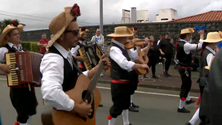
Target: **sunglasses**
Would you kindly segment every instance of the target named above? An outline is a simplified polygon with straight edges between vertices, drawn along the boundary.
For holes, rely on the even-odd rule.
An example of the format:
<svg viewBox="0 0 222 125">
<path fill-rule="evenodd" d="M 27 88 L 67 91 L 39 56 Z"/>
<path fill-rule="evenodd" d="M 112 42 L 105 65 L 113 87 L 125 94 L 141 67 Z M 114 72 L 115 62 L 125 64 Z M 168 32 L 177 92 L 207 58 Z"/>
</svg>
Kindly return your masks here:
<svg viewBox="0 0 222 125">
<path fill-rule="evenodd" d="M 79 29 L 77 30 L 67 30 L 64 32 L 72 32 L 76 37 L 79 33 Z"/>
</svg>

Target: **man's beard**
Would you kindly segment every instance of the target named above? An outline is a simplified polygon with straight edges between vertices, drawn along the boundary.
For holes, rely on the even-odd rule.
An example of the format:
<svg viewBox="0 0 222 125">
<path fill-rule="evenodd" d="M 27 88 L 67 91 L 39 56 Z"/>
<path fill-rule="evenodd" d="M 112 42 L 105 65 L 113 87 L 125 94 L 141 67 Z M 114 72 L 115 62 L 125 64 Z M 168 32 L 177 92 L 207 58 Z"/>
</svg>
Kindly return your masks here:
<svg viewBox="0 0 222 125">
<path fill-rule="evenodd" d="M 80 39 L 81 41 L 85 41 L 87 39 L 81 38 Z"/>
</svg>

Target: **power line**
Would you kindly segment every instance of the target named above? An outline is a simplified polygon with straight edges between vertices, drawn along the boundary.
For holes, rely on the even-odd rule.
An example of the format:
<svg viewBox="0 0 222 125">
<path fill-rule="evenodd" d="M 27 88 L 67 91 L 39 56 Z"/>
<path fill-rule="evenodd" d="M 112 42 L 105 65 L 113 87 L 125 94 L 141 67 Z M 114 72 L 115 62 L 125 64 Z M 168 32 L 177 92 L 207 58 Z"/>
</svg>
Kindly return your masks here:
<svg viewBox="0 0 222 125">
<path fill-rule="evenodd" d="M 37 18 L 42 18 L 51 20 L 51 18 L 42 17 L 31 15 L 26 14 L 18 13 L 9 12 L 0 10 L 0 12 L 11 14 L 19 15 L 24 16 L 32 17 Z"/>
<path fill-rule="evenodd" d="M 37 21 L 50 22 L 52 20 L 47 20 L 37 19 L 25 17 L 16 16 L 16 15 L 5 14 L 0 12 L 0 15 L 10 16 L 20 18 L 32 20 Z"/>
</svg>

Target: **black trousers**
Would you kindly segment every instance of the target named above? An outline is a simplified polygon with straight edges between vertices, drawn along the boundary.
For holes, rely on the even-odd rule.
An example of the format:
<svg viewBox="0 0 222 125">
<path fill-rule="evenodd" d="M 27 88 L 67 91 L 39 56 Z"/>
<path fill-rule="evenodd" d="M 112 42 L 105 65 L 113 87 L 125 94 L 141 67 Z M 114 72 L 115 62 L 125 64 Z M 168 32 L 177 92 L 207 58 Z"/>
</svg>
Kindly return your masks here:
<svg viewBox="0 0 222 125">
<path fill-rule="evenodd" d="M 148 66 L 151 67 L 152 67 L 152 73 L 154 77 L 155 75 L 156 69 L 156 65 L 158 61 L 158 57 L 149 57 L 149 59 Z"/>
<path fill-rule="evenodd" d="M 130 106 L 130 87 L 128 83 L 111 83 L 111 93 L 113 104 L 109 111 L 111 116 L 114 118 L 117 118 L 120 114 L 121 116 L 122 111 L 128 109 Z"/>
<path fill-rule="evenodd" d="M 210 125 L 210 114 L 209 114 L 211 110 L 210 109 L 210 104 L 209 106 L 210 101 L 209 96 L 210 92 L 209 94 L 209 86 L 205 86 L 200 88 L 204 90 L 200 90 L 202 91 L 202 94 L 200 106 L 200 111 L 199 115 L 200 121 L 201 119 L 200 125 Z"/>
<path fill-rule="evenodd" d="M 169 68 L 171 64 L 172 54 L 167 54 L 169 55 L 165 55 L 164 57 L 166 60 L 164 64 L 164 58 L 163 60 L 163 64 L 164 68 L 163 66 L 165 72 L 168 72 Z"/>
<path fill-rule="evenodd" d="M 17 121 L 21 123 L 26 123 L 29 117 L 36 114 L 37 100 L 35 94 L 35 92 L 33 86 L 30 92 L 29 89 L 30 88 L 15 88 L 11 87 L 10 90 L 10 98 L 13 106 L 16 110 L 17 114 Z"/>
<path fill-rule="evenodd" d="M 199 85 L 201 97 L 202 98 L 204 87 L 205 86 Z"/>
<path fill-rule="evenodd" d="M 180 99 L 184 98 L 187 99 L 185 98 L 189 95 L 188 94 L 190 91 L 192 83 L 191 76 L 191 71 L 188 67 L 188 69 L 183 68 L 179 68 L 178 70 L 181 77 L 182 82 L 180 94 Z M 186 74 L 187 71 L 187 76 Z"/>
</svg>

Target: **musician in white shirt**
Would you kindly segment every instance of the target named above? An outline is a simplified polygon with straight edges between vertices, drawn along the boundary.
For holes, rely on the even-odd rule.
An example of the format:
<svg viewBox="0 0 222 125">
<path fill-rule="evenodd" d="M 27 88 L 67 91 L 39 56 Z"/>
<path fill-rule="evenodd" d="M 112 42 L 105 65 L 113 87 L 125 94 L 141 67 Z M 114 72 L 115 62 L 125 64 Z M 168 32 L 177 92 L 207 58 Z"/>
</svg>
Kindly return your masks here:
<svg viewBox="0 0 222 125">
<path fill-rule="evenodd" d="M 30 125 L 31 116 L 36 114 L 37 101 L 36 98 L 34 88 L 35 87 L 31 86 L 31 91 L 28 86 L 29 85 L 20 85 L 16 86 L 10 87 L 10 98 L 13 106 L 17 112 L 17 120 L 15 124 L 16 125 Z M 18 51 L 22 52 L 27 50 L 25 49 L 24 49 L 20 43 L 21 43 L 20 37 L 20 33 L 23 29 L 23 25 L 19 25 L 18 22 L 14 21 L 12 21 L 12 24 L 8 25 L 3 31 L 3 32 L 0 37 L 0 44 L 3 44 L 4 46 L 0 48 L 0 62 L 5 64 L 1 64 L 0 65 L 0 70 L 4 72 L 7 76 L 10 72 L 10 67 L 7 65 L 5 63 L 5 53 L 10 53 L 8 52 L 16 53 L 14 52 Z"/>
<path fill-rule="evenodd" d="M 56 109 L 65 111 L 73 113 L 78 113 L 82 117 L 88 117 L 92 113 L 91 105 L 84 101 L 82 104 L 75 103 L 75 100 L 70 99 L 68 95 L 65 92 L 71 89 L 75 86 L 78 75 L 78 70 L 76 66 L 76 60 L 72 56 L 72 55 L 69 49 L 76 46 L 78 41 L 78 37 L 80 37 L 78 24 L 76 20 L 80 13 L 74 11 L 79 7 L 75 4 L 72 10 L 72 7 L 65 7 L 66 11 L 61 13 L 53 19 L 49 26 L 49 29 L 53 34 L 50 44 L 48 44 L 49 49 L 49 53 L 44 56 L 41 63 L 40 70 L 42 74 L 42 83 L 41 90 L 43 97 L 43 99 Z M 95 66 L 92 70 L 83 72 L 83 74 L 87 76 L 90 80 L 93 77 L 99 66 Z M 106 69 L 110 67 L 110 63 L 107 58 L 105 60 L 108 65 L 103 68 Z M 102 62 L 101 60 L 99 64 Z"/>
<path fill-rule="evenodd" d="M 134 35 L 132 31 L 126 27 L 125 26 L 115 27 L 115 33 L 107 35 L 110 37 L 114 37 L 114 39 L 112 42 L 112 47 L 110 48 L 110 52 L 111 66 L 112 64 L 111 71 L 111 92 L 113 104 L 111 108 L 110 109 L 110 114 L 108 117 L 108 125 L 115 125 L 116 118 L 120 115 L 122 114 L 123 118 L 123 124 L 126 125 L 131 125 L 128 118 L 129 112 L 128 108 L 130 107 L 130 84 L 135 83 L 135 75 L 134 75 L 136 72 L 132 70 L 136 70 L 138 68 L 148 69 L 148 68 L 147 64 L 137 64 L 133 62 L 133 61 L 138 59 L 138 55 L 137 51 L 127 51 L 124 46 L 125 43 L 127 43 L 128 37 L 132 37 Z"/>
</svg>

